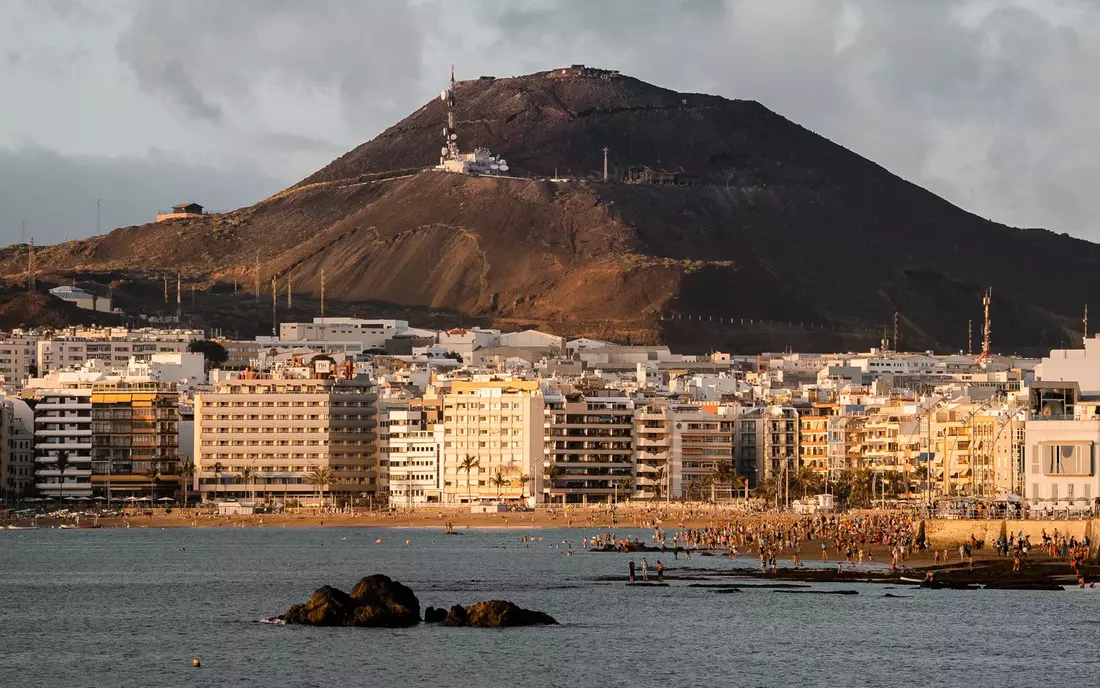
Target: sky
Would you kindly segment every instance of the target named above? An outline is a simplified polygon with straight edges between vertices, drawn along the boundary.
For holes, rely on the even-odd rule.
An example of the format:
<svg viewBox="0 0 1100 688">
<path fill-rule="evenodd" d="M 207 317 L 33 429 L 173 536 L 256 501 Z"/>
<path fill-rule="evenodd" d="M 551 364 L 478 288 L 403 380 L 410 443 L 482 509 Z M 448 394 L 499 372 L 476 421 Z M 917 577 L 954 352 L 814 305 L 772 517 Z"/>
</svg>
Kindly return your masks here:
<svg viewBox="0 0 1100 688">
<path fill-rule="evenodd" d="M 516 75 L 576 63 L 614 69 L 675 90 L 751 99 L 983 217 L 1017 226 L 1040 227 L 1100 241 L 1100 134 L 1100 0 L 1071 0 L 397 0 L 4 0 L 0 12 L 0 244 L 14 243 L 32 234 L 41 245 L 153 220 L 158 209 L 193 200 L 216 212 L 249 205 L 301 179 L 407 115 L 437 94 L 453 61 L 459 78 Z"/>
</svg>

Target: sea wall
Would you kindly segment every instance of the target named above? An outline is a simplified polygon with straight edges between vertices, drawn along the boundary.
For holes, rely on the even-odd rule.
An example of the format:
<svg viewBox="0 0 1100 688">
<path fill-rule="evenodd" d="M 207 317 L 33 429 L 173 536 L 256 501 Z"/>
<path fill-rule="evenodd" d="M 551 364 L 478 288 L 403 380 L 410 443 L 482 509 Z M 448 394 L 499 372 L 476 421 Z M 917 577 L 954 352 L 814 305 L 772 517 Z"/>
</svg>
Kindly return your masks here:
<svg viewBox="0 0 1100 688">
<path fill-rule="evenodd" d="M 1100 533 L 1100 520 L 952 520 L 934 519 L 922 521 L 918 524 L 918 532 L 923 533 L 933 547 L 954 547 L 969 540 L 972 534 L 977 540 L 984 540 L 987 547 L 993 546 L 997 539 L 1008 532 L 1030 536 L 1032 543 L 1041 544 L 1043 530 L 1050 536 L 1057 530 L 1060 535 L 1074 536 L 1079 539 L 1088 536 L 1093 554 L 1097 552 L 1097 537 Z"/>
</svg>

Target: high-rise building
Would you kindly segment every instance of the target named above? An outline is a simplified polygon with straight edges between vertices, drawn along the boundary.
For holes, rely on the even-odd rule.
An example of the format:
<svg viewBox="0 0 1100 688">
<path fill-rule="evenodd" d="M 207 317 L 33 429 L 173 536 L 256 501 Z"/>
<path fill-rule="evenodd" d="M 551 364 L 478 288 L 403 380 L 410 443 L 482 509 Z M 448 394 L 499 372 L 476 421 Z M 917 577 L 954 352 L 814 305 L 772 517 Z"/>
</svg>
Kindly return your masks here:
<svg viewBox="0 0 1100 688">
<path fill-rule="evenodd" d="M 0 501 L 11 502 L 30 496 L 34 482 L 34 427 L 33 412 L 26 402 L 20 399 L 0 399 Z"/>
<path fill-rule="evenodd" d="M 443 487 L 440 468 L 443 440 L 443 425 L 434 416 L 438 416 L 439 407 L 414 407 L 407 403 L 399 405 L 384 405 L 379 410 L 379 424 L 378 435 L 380 470 L 385 473 L 390 507 L 406 508 L 442 502 Z"/>
<path fill-rule="evenodd" d="M 543 398 L 537 381 L 491 379 L 482 381 L 454 381 L 443 397 L 444 422 L 443 473 L 444 501 L 451 503 L 473 503 L 488 499 L 526 499 L 530 502 L 542 492 L 543 470 Z"/>
<path fill-rule="evenodd" d="M 112 381 L 92 383 L 92 485 L 94 494 L 115 501 L 130 497 L 156 499 L 174 498 L 180 487 L 178 440 L 178 395 L 166 383 Z"/>
<path fill-rule="evenodd" d="M 35 485 L 39 494 L 46 497 L 61 499 L 92 498 L 91 464 L 92 434 L 92 412 L 91 389 L 87 386 L 75 385 L 67 388 L 41 389 L 37 391 L 37 402 L 34 407 L 35 417 Z"/>
<path fill-rule="evenodd" d="M 552 485 L 548 484 L 551 500 L 560 499 L 566 503 L 606 503 L 632 496 L 636 490 L 633 433 L 635 406 L 631 399 L 621 396 L 596 397 L 573 393 L 548 392 L 545 397 L 544 466 L 556 474 Z"/>
<path fill-rule="evenodd" d="M 376 424 L 376 393 L 372 381 L 367 376 L 341 377 L 326 357 L 315 358 L 311 369 L 288 369 L 279 376 L 249 373 L 241 378 L 218 383 L 211 392 L 196 394 L 194 408 L 196 489 L 203 500 L 239 499 L 261 502 L 312 504 L 336 502 L 367 505 L 384 496 L 386 485 L 381 478 L 375 440 Z"/>
</svg>

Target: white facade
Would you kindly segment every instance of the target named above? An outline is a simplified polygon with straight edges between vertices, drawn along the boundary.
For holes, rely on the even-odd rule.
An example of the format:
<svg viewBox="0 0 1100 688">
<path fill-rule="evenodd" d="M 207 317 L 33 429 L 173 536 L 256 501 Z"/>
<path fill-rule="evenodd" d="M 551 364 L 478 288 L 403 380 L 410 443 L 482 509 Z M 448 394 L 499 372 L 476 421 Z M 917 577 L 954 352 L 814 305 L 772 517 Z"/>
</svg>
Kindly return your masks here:
<svg viewBox="0 0 1100 688">
<path fill-rule="evenodd" d="M 442 501 L 442 476 L 440 469 L 443 439 L 443 426 L 427 423 L 424 410 L 404 408 L 381 408 L 379 415 L 379 446 L 380 460 L 386 467 L 390 507 L 395 508 L 409 508 Z"/>
<path fill-rule="evenodd" d="M 342 318 L 314 318 L 313 323 L 280 323 L 279 340 L 290 342 L 358 342 L 363 349 L 383 348 L 387 339 L 403 334 L 409 330 L 408 322 L 401 320 Z"/>
<path fill-rule="evenodd" d="M 37 394 L 38 402 L 35 408 L 35 484 L 40 495 L 57 498 L 78 497 L 92 497 L 91 477 L 92 421 L 91 388 L 80 389 L 40 389 Z M 67 459 L 63 472 L 58 460 L 62 455 Z"/>
<path fill-rule="evenodd" d="M 156 382 L 176 382 L 194 385 L 206 382 L 204 355 L 200 353 L 159 353 L 151 355 L 150 360 L 143 363 L 132 357 L 128 366 L 127 377 L 144 377 Z"/>
<path fill-rule="evenodd" d="M 36 338 L 17 336 L 0 340 L 0 376 L 4 387 L 15 390 L 21 387 L 30 374 L 36 363 Z"/>
<path fill-rule="evenodd" d="M 1084 350 L 1055 350 L 1036 367 L 1036 379 L 1029 390 L 1029 412 L 1025 427 L 1024 488 L 1025 496 L 1034 510 L 1064 512 L 1091 509 L 1100 494 L 1100 477 L 1097 470 L 1097 448 L 1100 443 L 1100 339 L 1092 338 L 1084 342 Z"/>
</svg>

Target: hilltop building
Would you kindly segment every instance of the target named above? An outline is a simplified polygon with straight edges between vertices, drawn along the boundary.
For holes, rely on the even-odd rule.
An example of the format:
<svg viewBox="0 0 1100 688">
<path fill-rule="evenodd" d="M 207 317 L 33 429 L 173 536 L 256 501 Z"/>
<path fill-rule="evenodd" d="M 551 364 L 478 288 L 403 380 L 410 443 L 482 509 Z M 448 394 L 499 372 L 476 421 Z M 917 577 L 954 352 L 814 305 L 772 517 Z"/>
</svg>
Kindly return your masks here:
<svg viewBox="0 0 1100 688">
<path fill-rule="evenodd" d="M 182 203 L 172 206 L 171 212 L 157 214 L 156 221 L 160 222 L 168 220 L 188 218 L 201 218 L 205 213 L 202 205 L 192 202 Z"/>
</svg>

